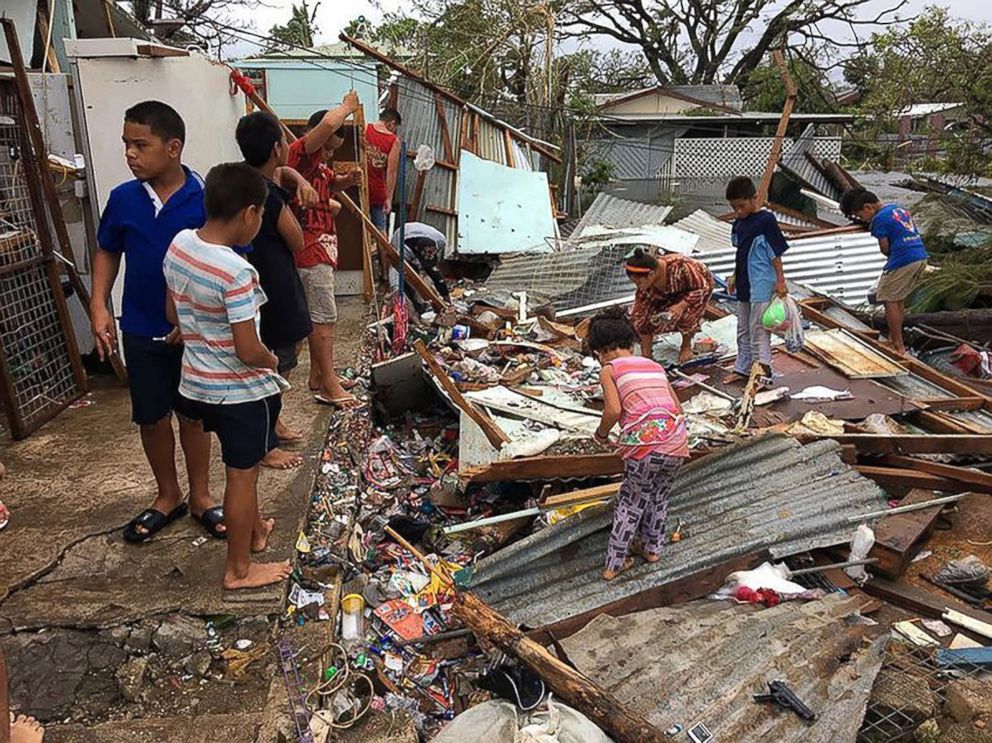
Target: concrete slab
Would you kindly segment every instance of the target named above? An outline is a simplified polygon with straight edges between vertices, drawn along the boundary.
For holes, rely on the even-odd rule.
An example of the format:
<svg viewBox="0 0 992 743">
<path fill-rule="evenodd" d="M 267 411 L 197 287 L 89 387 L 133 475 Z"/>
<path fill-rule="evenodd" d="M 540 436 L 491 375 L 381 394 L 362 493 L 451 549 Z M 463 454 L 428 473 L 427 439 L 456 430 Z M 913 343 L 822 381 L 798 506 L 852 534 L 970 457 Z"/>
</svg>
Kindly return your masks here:
<svg viewBox="0 0 992 743">
<path fill-rule="evenodd" d="M 142 452 L 137 427 L 131 423 L 126 389 L 104 386 L 91 393 L 92 405 L 66 411 L 28 439 L 5 446 L 2 457 L 8 471 L 1 493 L 13 514 L 9 527 L 0 534 L 0 635 L 13 630 L 59 626 L 81 628 L 106 627 L 147 616 L 180 610 L 193 615 L 228 614 L 248 616 L 278 613 L 281 606 L 283 587 L 228 598 L 220 588 L 225 543 L 213 540 L 197 548 L 191 543 L 205 532 L 191 519 L 186 519 L 146 545 L 125 544 L 120 528 L 153 499 L 154 481 Z M 306 388 L 309 363 L 305 349 L 300 367 L 291 376 L 295 387 L 284 398 L 285 421 L 291 426 L 307 432 L 304 467 L 294 472 L 263 471 L 258 489 L 262 511 L 278 519 L 268 554 L 271 559 L 290 558 L 296 534 L 306 512 L 318 453 L 323 444 L 330 409 L 315 404 Z M 345 363 L 356 352 L 365 308 L 360 300 L 342 301 L 338 358 Z M 218 501 L 222 498 L 224 474 L 215 440 L 210 483 Z"/>
</svg>

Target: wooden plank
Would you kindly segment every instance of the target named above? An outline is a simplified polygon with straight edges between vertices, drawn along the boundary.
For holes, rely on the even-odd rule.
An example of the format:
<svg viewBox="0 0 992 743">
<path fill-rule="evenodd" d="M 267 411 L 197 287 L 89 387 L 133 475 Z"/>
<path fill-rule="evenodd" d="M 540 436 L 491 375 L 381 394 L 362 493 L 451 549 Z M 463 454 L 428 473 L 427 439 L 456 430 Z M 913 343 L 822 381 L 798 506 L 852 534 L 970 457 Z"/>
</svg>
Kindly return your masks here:
<svg viewBox="0 0 992 743">
<path fill-rule="evenodd" d="M 881 458 L 879 461 L 882 465 L 894 467 L 901 467 L 926 473 L 967 484 L 976 492 L 992 493 L 992 475 L 979 470 L 937 463 L 904 456 L 890 455 Z"/>
<path fill-rule="evenodd" d="M 446 115 L 441 97 L 434 93 L 434 100 L 442 138 L 442 143 L 446 160 L 450 163 L 455 159 Z"/>
<path fill-rule="evenodd" d="M 828 437 L 804 437 L 804 439 L 813 438 L 831 438 L 842 444 L 853 444 L 861 454 L 931 454 L 935 453 L 970 454 L 992 456 L 992 435 L 960 434 L 886 435 L 866 434 L 841 434 Z"/>
<path fill-rule="evenodd" d="M 381 254 L 395 267 L 399 267 L 400 261 L 399 254 L 389 241 L 374 224 L 366 213 L 361 210 L 347 194 L 342 192 L 337 195 L 340 202 L 363 221 L 365 228 L 377 243 Z M 436 290 L 419 275 L 407 261 L 405 267 L 405 279 L 421 297 L 430 303 L 435 310 L 443 311 L 447 306 Z"/>
<path fill-rule="evenodd" d="M 898 468 L 863 465 L 859 465 L 854 468 L 862 475 L 871 479 L 883 487 L 904 487 L 911 488 L 916 487 L 928 489 L 945 491 L 954 493 L 967 492 L 971 489 L 967 484 L 923 472 Z"/>
<path fill-rule="evenodd" d="M 541 510 L 551 510 L 614 497 L 619 491 L 621 483 L 612 483 L 605 485 L 573 491 L 547 497 L 540 505 Z"/>
<path fill-rule="evenodd" d="M 516 167 L 515 159 L 511 137 L 508 130 L 504 130 L 504 139 L 507 165 L 512 168 Z"/>
<path fill-rule="evenodd" d="M 368 181 L 368 170 L 365 166 L 367 154 L 366 123 L 364 112 L 364 106 L 360 105 L 354 115 L 354 129 L 357 134 L 356 140 L 357 144 L 356 163 L 362 174 L 359 186 L 359 206 L 363 213 L 370 213 L 370 207 Z M 362 237 L 363 273 L 363 297 L 366 302 L 372 301 L 375 294 L 371 237 L 363 221 L 359 221 Z"/>
<path fill-rule="evenodd" d="M 582 477 L 615 476 L 623 473 L 623 463 L 615 453 L 600 454 L 543 456 L 514 459 L 466 469 L 458 475 L 463 481 L 472 483 L 525 480 L 549 480 Z"/>
<path fill-rule="evenodd" d="M 992 614 L 983 610 L 968 606 L 954 597 L 935 594 L 917 587 L 904 578 L 896 581 L 878 577 L 874 577 L 864 584 L 862 590 L 869 595 L 883 600 L 889 603 L 928 618 L 940 619 L 947 608 L 954 608 L 961 613 L 983 622 L 992 623 Z"/>
<path fill-rule="evenodd" d="M 815 215 L 811 215 L 801 211 L 784 206 L 775 202 L 769 202 L 767 206 L 771 210 L 793 218 L 803 220 L 818 227 L 828 229 L 837 226 L 832 223 L 820 219 Z M 796 228 L 798 225 L 788 225 L 789 228 Z M 804 230 L 808 232 L 814 230 Z"/>
<path fill-rule="evenodd" d="M 942 507 L 938 505 L 927 509 L 883 517 L 874 527 L 875 543 L 867 556 L 878 560 L 870 569 L 880 571 L 891 577 L 897 578 L 903 575 L 936 526 Z M 902 501 L 900 505 L 911 505 L 931 500 L 937 496 L 931 491 L 918 489 L 910 492 Z"/>
<path fill-rule="evenodd" d="M 453 381 L 425 346 L 422 340 L 418 339 L 413 345 L 414 349 L 425 363 L 430 372 L 440 384 L 451 398 L 453 403 L 470 417 L 482 430 L 491 444 L 498 450 L 505 444 L 509 442 L 509 438 L 496 424 L 491 418 L 466 398 L 458 389 Z"/>
<path fill-rule="evenodd" d="M 420 206 L 423 196 L 427 171 L 418 171 L 415 183 L 414 192 L 409 205 L 408 204 L 407 222 L 412 222 L 417 221 L 419 214 Z"/>
<path fill-rule="evenodd" d="M 455 210 L 450 208 L 428 203 L 424 208 L 429 211 L 449 216 L 457 217 L 459 213 Z"/>
<path fill-rule="evenodd" d="M 766 550 L 735 557 L 687 576 L 656 586 L 569 618 L 528 632 L 528 637 L 542 645 L 548 645 L 554 640 L 560 640 L 569 637 L 582 629 L 597 616 L 604 615 L 617 617 L 649 609 L 675 605 L 702 598 L 717 591 L 724 583 L 730 573 L 754 568 L 772 558 Z"/>
<path fill-rule="evenodd" d="M 135 47 L 139 55 L 154 58 L 179 57 L 186 57 L 190 55 L 186 50 L 155 44 L 140 44 Z"/>
<path fill-rule="evenodd" d="M 797 90 L 784 59 L 782 51 L 776 49 L 773 53 L 773 59 L 779 70 L 786 92 L 786 98 L 773 143 L 765 169 L 757 190 L 757 198 L 759 206 L 764 205 L 767 200 L 771 179 L 781 156 L 784 140 L 797 95 Z"/>
<path fill-rule="evenodd" d="M 51 32 L 47 15 L 44 8 L 39 3 L 37 11 L 37 21 L 40 37 L 46 41 L 47 51 L 42 70 L 44 72 L 47 63 L 47 70 L 58 75 L 61 71 L 57 56 L 55 52 L 54 46 L 51 42 L 50 34 Z"/>
<path fill-rule="evenodd" d="M 105 27 L 110 38 L 115 38 L 117 36 L 111 13 L 111 4 L 112 0 L 102 0 L 100 3 L 102 13 Z"/>
<path fill-rule="evenodd" d="M 922 399 L 917 401 L 933 410 L 938 411 L 956 412 L 959 411 L 973 411 L 983 409 L 986 403 L 985 397 L 971 396 L 969 397 Z"/>
<path fill-rule="evenodd" d="M 830 330 L 813 330 L 806 333 L 804 341 L 804 348 L 851 379 L 900 376 L 909 373 L 906 368 L 885 355 L 879 353 L 862 338 L 844 329 L 832 329 Z"/>
</svg>

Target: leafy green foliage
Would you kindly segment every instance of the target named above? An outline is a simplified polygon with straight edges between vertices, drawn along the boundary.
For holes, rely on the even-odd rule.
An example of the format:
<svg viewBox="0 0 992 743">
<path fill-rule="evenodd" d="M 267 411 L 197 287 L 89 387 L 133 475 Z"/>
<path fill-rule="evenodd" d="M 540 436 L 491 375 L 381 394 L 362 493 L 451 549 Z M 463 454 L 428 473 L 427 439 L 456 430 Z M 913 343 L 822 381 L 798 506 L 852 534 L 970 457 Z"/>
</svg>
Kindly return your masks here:
<svg viewBox="0 0 992 743">
<path fill-rule="evenodd" d="M 827 81 L 821 71 L 805 59 L 791 58 L 787 63 L 790 74 L 798 90 L 796 99 L 795 110 L 805 113 L 835 113 L 837 108 L 833 100 Z M 746 109 L 758 111 L 779 111 L 783 108 L 786 98 L 786 89 L 779 69 L 773 62 L 769 61 L 756 68 L 748 77 L 741 92 L 746 104 Z"/>
<path fill-rule="evenodd" d="M 291 4 L 291 17 L 286 24 L 272 26 L 269 31 L 269 35 L 278 41 L 300 47 L 310 48 L 314 46 L 314 39 L 318 31 L 315 21 L 316 14 L 321 2 L 316 2 L 311 10 L 306 0 L 301 0 L 301 5 Z"/>
</svg>

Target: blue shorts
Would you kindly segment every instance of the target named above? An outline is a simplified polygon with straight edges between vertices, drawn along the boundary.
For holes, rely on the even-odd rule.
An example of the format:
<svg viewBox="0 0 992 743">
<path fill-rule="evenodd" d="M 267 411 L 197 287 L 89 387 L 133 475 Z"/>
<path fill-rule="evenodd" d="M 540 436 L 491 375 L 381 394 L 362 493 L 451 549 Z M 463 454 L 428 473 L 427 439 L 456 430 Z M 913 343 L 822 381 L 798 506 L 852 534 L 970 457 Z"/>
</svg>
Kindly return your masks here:
<svg viewBox="0 0 992 743">
<path fill-rule="evenodd" d="M 277 394 L 260 400 L 233 404 L 216 404 L 190 400 L 184 402 L 191 407 L 196 419 L 202 421 L 204 430 L 216 433 L 221 446 L 222 461 L 229 467 L 245 470 L 255 467 L 278 443 L 274 428 L 281 409 L 281 395 Z"/>
<path fill-rule="evenodd" d="M 171 345 L 153 338 L 124 333 L 122 338 L 131 400 L 133 422 L 139 425 L 153 425 L 175 411 L 187 418 L 196 419 L 186 400 L 179 395 L 183 350 L 183 346 L 179 344 Z"/>
</svg>

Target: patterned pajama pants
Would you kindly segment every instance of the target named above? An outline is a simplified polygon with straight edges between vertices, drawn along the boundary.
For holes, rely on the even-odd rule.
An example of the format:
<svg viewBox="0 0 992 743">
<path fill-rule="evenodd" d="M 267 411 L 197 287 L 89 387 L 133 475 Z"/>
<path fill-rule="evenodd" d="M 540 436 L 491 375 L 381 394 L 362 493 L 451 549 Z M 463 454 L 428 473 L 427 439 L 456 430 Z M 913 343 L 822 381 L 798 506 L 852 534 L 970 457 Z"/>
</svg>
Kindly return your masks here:
<svg viewBox="0 0 992 743">
<path fill-rule="evenodd" d="M 612 529 L 607 548 L 606 569 L 614 571 L 620 570 L 629 553 L 629 547 L 636 535 L 639 539 L 645 552 L 659 554 L 664 542 L 668 503 L 674 477 L 684 460 L 680 457 L 674 457 L 656 453 L 639 460 L 626 460 L 624 464 L 624 477 L 615 505 Z"/>
</svg>

